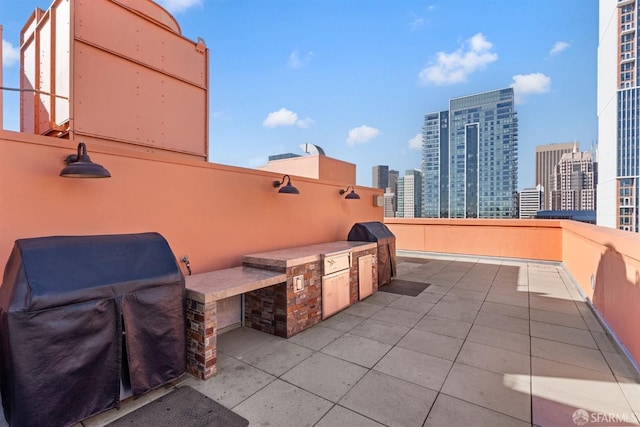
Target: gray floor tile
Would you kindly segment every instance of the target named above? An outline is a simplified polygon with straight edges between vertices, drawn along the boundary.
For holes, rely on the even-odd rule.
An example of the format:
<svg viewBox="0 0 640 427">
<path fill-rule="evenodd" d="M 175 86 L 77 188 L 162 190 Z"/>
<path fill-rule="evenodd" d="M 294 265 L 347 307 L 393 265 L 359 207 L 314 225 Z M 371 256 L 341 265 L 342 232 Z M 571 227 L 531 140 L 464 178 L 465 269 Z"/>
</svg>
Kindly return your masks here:
<svg viewBox="0 0 640 427">
<path fill-rule="evenodd" d="M 383 424 L 378 423 L 369 418 L 363 416 L 336 404 L 314 427 L 336 427 L 340 426 L 349 427 L 383 427 Z"/>
<path fill-rule="evenodd" d="M 427 313 L 436 303 L 430 302 L 423 298 L 408 296 L 402 296 L 391 303 L 386 307 L 413 312 L 423 315 Z"/>
<path fill-rule="evenodd" d="M 570 344 L 533 337 L 531 337 L 531 355 L 537 357 L 599 371 L 606 373 L 611 373 L 611 370 L 602 354 L 599 350 L 587 348 Z"/>
<path fill-rule="evenodd" d="M 530 337 L 527 335 L 517 333 L 488 327 L 480 325 L 474 325 L 469 333 L 467 340 L 470 341 L 520 353 L 526 355 L 530 355 Z"/>
<path fill-rule="evenodd" d="M 282 340 L 278 340 L 265 343 L 259 347 L 243 353 L 237 358 L 253 366 L 276 376 L 281 375 L 311 355 L 313 352 L 312 350 L 293 343 Z"/>
<path fill-rule="evenodd" d="M 640 380 L 635 379 L 631 378 L 621 377 L 617 377 L 620 386 L 627 400 L 634 411 L 639 421 L 640 421 Z"/>
<path fill-rule="evenodd" d="M 550 311 L 572 315 L 579 315 L 580 313 L 574 302 L 574 301 L 566 299 L 559 299 L 531 294 L 529 296 L 529 307 L 535 309 Z"/>
<path fill-rule="evenodd" d="M 453 361 L 457 356 L 464 341 L 460 339 L 417 329 L 411 329 L 397 344 L 397 346 Z"/>
<path fill-rule="evenodd" d="M 386 292 L 382 292 L 378 291 L 373 294 L 364 300 L 363 301 L 367 303 L 385 306 L 389 304 L 395 300 L 400 297 L 400 295 Z"/>
<path fill-rule="evenodd" d="M 392 323 L 380 321 L 375 319 L 367 319 L 350 331 L 349 333 L 355 335 L 372 339 L 385 344 L 395 345 L 410 329 L 410 328 Z"/>
<path fill-rule="evenodd" d="M 371 339 L 347 333 L 321 350 L 324 353 L 368 368 L 372 368 L 392 347 L 391 345 L 382 343 Z"/>
<path fill-rule="evenodd" d="M 482 303 L 481 301 L 459 298 L 447 294 L 429 311 L 429 315 L 454 320 L 466 322 L 473 322 L 477 315 L 479 309 Z"/>
<path fill-rule="evenodd" d="M 337 402 L 341 398 L 368 372 L 367 368 L 318 352 L 305 360 L 284 374 L 281 379 L 310 392 L 333 402 Z"/>
<path fill-rule="evenodd" d="M 466 289 L 459 284 L 449 291 L 447 295 L 453 295 L 460 298 L 464 298 L 476 300 L 480 301 L 484 301 L 485 297 L 486 297 L 487 293 L 486 291 L 479 291 L 471 289 Z"/>
<path fill-rule="evenodd" d="M 456 363 L 461 363 L 501 374 L 509 374 L 530 375 L 530 356 L 519 353 L 469 341 L 467 341 L 462 348 L 456 360 Z"/>
<path fill-rule="evenodd" d="M 570 425 L 574 412 L 579 409 L 586 410 L 590 413 L 611 414 L 625 414 L 631 419 L 636 417 L 620 387 L 611 374 L 605 374 L 600 372 L 535 357 L 532 357 L 532 394 L 533 422 L 538 425 Z"/>
<path fill-rule="evenodd" d="M 596 349 L 598 348 L 594 340 L 589 331 L 546 323 L 532 321 L 530 322 L 531 330 L 531 336 L 581 346 Z"/>
<path fill-rule="evenodd" d="M 457 338 L 464 339 L 467 335 L 472 326 L 471 322 L 460 321 L 434 316 L 430 314 L 426 314 L 414 327 L 414 329 L 423 330 L 449 336 Z"/>
<path fill-rule="evenodd" d="M 424 426 L 429 427 L 463 426 L 486 427 L 526 427 L 531 425 L 521 420 L 506 415 L 441 393 L 438 396 Z"/>
<path fill-rule="evenodd" d="M 444 384 L 441 391 L 446 394 L 507 415 L 531 423 L 531 409 L 530 380 L 528 375 L 513 375 L 507 376 L 462 364 L 455 363 Z"/>
<path fill-rule="evenodd" d="M 421 426 L 426 418 L 429 411 L 436 397 L 437 392 L 400 379 L 373 371 L 371 371 L 338 403 L 345 407 L 385 425 L 404 426 Z"/>
<path fill-rule="evenodd" d="M 362 322 L 364 319 L 361 317 L 348 314 L 343 311 L 336 314 L 322 321 L 322 326 L 330 328 L 344 332 L 347 332 Z"/>
<path fill-rule="evenodd" d="M 258 347 L 264 343 L 276 340 L 281 340 L 281 338 L 250 328 L 236 328 L 218 336 L 217 339 L 217 351 L 234 357 Z"/>
<path fill-rule="evenodd" d="M 640 373 L 637 372 L 629 360 L 624 356 L 617 352 L 602 352 L 602 353 L 615 376 L 633 378 L 640 381 Z"/>
<path fill-rule="evenodd" d="M 344 332 L 338 330 L 325 327 L 320 324 L 318 324 L 291 337 L 286 341 L 296 344 L 315 350 L 319 350 L 344 334 Z"/>
<path fill-rule="evenodd" d="M 530 311 L 530 316 L 531 320 L 543 322 L 558 325 L 587 330 L 588 328 L 581 315 L 572 315 L 550 311 L 540 310 L 532 308 Z"/>
<path fill-rule="evenodd" d="M 384 309 L 377 312 L 370 318 L 378 320 L 391 323 L 396 324 L 407 327 L 412 327 L 422 318 L 423 314 L 419 313 L 411 312 L 403 310 L 399 310 L 394 308 L 385 307 Z"/>
<path fill-rule="evenodd" d="M 432 356 L 422 353 L 398 347 L 395 347 L 388 353 L 375 365 L 374 370 L 434 390 L 439 390 L 444 382 L 448 372 L 453 362 L 448 360 Z"/>
<path fill-rule="evenodd" d="M 183 384 L 191 387 L 228 408 L 232 408 L 274 380 L 276 377 L 252 366 L 233 358 L 229 358 L 218 364 L 218 372 L 214 377 L 206 381 L 204 381 L 192 376 Z"/>
<path fill-rule="evenodd" d="M 599 349 L 604 352 L 604 351 L 613 352 L 617 352 L 617 345 L 609 334 L 602 332 L 597 332 L 591 329 L 590 329 L 592 337 L 593 337 Z"/>
<path fill-rule="evenodd" d="M 312 426 L 322 418 L 332 407 L 332 403 L 297 387 L 280 380 L 276 380 L 234 408 L 234 412 L 248 420 L 251 426 L 272 426 L 291 427 Z"/>
<path fill-rule="evenodd" d="M 528 294 L 524 292 L 503 293 L 497 292 L 496 293 L 497 289 L 493 288 L 486 297 L 486 301 L 500 304 L 516 306 L 516 307 L 529 308 Z"/>
<path fill-rule="evenodd" d="M 347 314 L 365 318 L 369 318 L 370 317 L 377 312 L 381 310 L 384 306 L 379 305 L 370 303 L 363 301 L 358 302 L 358 303 L 351 306 L 343 312 Z"/>
<path fill-rule="evenodd" d="M 529 333 L 529 321 L 522 319 L 503 315 L 484 312 L 480 312 L 474 324 L 517 333 L 528 335 Z"/>
<path fill-rule="evenodd" d="M 522 319 L 529 320 L 529 311 L 528 307 L 522 307 L 513 305 L 497 303 L 498 302 L 485 301 L 481 307 L 480 311 L 494 314 L 498 314 Z"/>
</svg>

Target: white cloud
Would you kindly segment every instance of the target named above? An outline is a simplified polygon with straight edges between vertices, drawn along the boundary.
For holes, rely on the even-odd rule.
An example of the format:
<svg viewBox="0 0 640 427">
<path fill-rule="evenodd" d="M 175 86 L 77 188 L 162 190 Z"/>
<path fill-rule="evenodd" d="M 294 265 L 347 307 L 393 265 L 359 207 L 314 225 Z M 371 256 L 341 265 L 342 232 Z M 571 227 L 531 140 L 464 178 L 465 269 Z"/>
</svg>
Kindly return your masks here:
<svg viewBox="0 0 640 427">
<path fill-rule="evenodd" d="M 172 13 L 179 13 L 185 11 L 185 10 L 194 6 L 201 6 L 203 2 L 202 0 L 157 0 L 157 2 L 169 12 Z"/>
<path fill-rule="evenodd" d="M 303 119 L 297 120 L 296 125 L 297 126 L 300 128 L 308 128 L 314 124 L 315 124 L 315 121 L 313 119 L 309 118 L 307 118 Z"/>
<path fill-rule="evenodd" d="M 436 63 L 421 70 L 419 74 L 419 82 L 423 85 L 431 84 L 442 85 L 465 82 L 470 74 L 483 69 L 488 65 L 498 59 L 498 55 L 491 51 L 493 44 L 488 41 L 482 33 L 478 33 L 465 42 L 461 48 L 451 53 L 438 52 Z"/>
<path fill-rule="evenodd" d="M 378 129 L 365 125 L 363 125 L 352 129 L 348 131 L 348 137 L 346 141 L 348 146 L 353 146 L 358 143 L 365 143 L 379 135 L 380 131 Z"/>
<path fill-rule="evenodd" d="M 556 55 L 570 47 L 570 44 L 566 42 L 561 41 L 557 41 L 552 48 L 549 53 L 551 55 Z"/>
<path fill-rule="evenodd" d="M 288 67 L 296 69 L 300 68 L 309 63 L 313 55 L 312 51 L 307 52 L 305 56 L 301 58 L 297 51 L 293 51 L 289 56 L 287 63 Z"/>
<path fill-rule="evenodd" d="M 283 126 L 296 126 L 300 128 L 307 128 L 316 123 L 312 118 L 298 119 L 298 115 L 296 113 L 285 108 L 281 108 L 280 110 L 273 112 L 269 113 L 267 117 L 263 122 L 263 126 L 273 128 Z"/>
<path fill-rule="evenodd" d="M 510 85 L 514 90 L 516 104 L 520 104 L 524 103 L 524 95 L 546 93 L 551 90 L 551 78 L 542 73 L 533 73 L 526 75 L 521 75 L 521 74 L 513 76 L 514 82 Z"/>
<path fill-rule="evenodd" d="M 408 145 L 409 149 L 414 150 L 421 150 L 422 148 L 422 141 L 423 143 L 422 137 L 423 137 L 422 133 L 418 133 L 412 138 L 408 141 Z"/>
<path fill-rule="evenodd" d="M 424 25 L 424 19 L 419 17 L 415 19 L 409 24 L 411 30 L 416 30 Z"/>
<path fill-rule="evenodd" d="M 6 40 L 2 39 L 2 61 L 5 66 L 11 66 L 18 63 L 20 58 L 20 53 L 18 48 L 12 46 L 12 44 Z"/>
</svg>

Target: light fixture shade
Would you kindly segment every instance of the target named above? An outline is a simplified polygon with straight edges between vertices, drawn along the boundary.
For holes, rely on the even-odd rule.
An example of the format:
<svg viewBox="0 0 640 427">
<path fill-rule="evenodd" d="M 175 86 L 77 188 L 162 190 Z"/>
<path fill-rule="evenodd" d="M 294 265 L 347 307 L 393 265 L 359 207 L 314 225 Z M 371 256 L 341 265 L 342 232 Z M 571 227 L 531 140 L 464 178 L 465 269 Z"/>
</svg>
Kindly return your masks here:
<svg viewBox="0 0 640 427">
<path fill-rule="evenodd" d="M 109 172 L 102 166 L 91 161 L 86 151 L 86 145 L 82 142 L 78 144 L 77 155 L 69 155 L 65 160 L 67 166 L 62 169 L 59 176 L 73 178 L 106 178 L 111 176 Z"/>
<path fill-rule="evenodd" d="M 350 185 L 345 189 L 341 189 L 339 193 L 341 195 L 342 195 L 346 193 L 351 189 L 351 193 L 350 191 L 345 197 L 345 199 L 353 200 L 360 199 L 360 196 L 356 193 L 355 192 L 354 187 Z"/>
<path fill-rule="evenodd" d="M 273 185 L 277 188 L 281 187 L 278 191 L 278 193 L 285 194 L 300 194 L 299 190 L 291 184 L 291 180 L 289 176 L 290 175 L 284 175 L 282 181 L 274 181 Z M 283 186 L 282 185 L 284 182 L 286 177 L 287 181 L 287 184 Z"/>
</svg>

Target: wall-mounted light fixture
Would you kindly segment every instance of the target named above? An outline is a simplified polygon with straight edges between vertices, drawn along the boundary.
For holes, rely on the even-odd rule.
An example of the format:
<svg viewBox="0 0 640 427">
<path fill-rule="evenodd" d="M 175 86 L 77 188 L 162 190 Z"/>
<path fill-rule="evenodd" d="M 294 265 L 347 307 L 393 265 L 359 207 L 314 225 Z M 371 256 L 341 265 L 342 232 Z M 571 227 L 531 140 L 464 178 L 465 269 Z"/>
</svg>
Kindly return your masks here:
<svg viewBox="0 0 640 427">
<path fill-rule="evenodd" d="M 278 190 L 278 193 L 289 194 L 300 194 L 299 190 L 291 184 L 291 180 L 289 175 L 284 175 L 281 181 L 276 180 L 273 184 L 274 187 L 277 188 L 281 186 L 284 182 L 286 178 L 288 183 Z"/>
<path fill-rule="evenodd" d="M 360 196 L 354 191 L 354 187 L 350 185 L 345 189 L 341 189 L 339 193 L 341 195 L 342 195 L 348 192 L 348 191 L 351 187 L 351 192 L 348 193 L 345 197 L 345 199 L 360 199 Z"/>
<path fill-rule="evenodd" d="M 109 172 L 102 166 L 91 161 L 89 156 L 87 155 L 86 146 L 82 141 L 78 145 L 77 154 L 68 155 L 64 160 L 67 166 L 62 169 L 59 175 L 63 177 L 80 178 L 106 178 L 111 176 Z"/>
</svg>

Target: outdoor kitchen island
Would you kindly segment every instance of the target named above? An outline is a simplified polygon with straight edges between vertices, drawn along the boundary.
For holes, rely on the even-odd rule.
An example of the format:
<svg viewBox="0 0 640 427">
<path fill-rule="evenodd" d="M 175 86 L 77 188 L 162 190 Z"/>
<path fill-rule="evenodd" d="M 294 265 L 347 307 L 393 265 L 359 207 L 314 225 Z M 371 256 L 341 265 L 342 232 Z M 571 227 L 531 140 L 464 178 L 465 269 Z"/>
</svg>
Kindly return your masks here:
<svg viewBox="0 0 640 427">
<path fill-rule="evenodd" d="M 218 303 L 234 295 L 243 295 L 244 326 L 287 338 L 319 322 L 330 315 L 377 291 L 377 243 L 350 241 L 337 241 L 328 243 L 283 249 L 244 256 L 242 266 L 186 276 L 187 356 L 187 371 L 202 379 L 209 379 L 217 373 L 217 353 Z"/>
<path fill-rule="evenodd" d="M 337 241 L 327 243 L 289 248 L 243 256 L 243 266 L 269 270 L 286 274 L 286 282 L 265 288 L 255 290 L 244 294 L 244 318 L 245 326 L 282 337 L 288 338 L 314 325 L 331 315 L 377 291 L 377 247 L 375 243 L 351 241 Z"/>
</svg>

